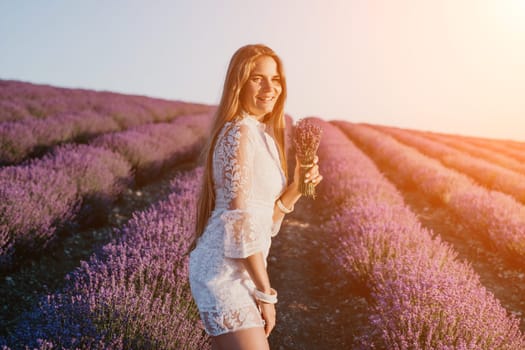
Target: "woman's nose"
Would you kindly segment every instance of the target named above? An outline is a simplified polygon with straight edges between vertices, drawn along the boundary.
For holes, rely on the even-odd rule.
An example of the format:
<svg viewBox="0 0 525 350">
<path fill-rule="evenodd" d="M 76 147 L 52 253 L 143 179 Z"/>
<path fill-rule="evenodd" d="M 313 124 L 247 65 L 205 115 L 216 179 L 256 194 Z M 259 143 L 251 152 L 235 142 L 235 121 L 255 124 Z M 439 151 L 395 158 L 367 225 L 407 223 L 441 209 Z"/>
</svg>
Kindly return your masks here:
<svg viewBox="0 0 525 350">
<path fill-rule="evenodd" d="M 261 85 L 261 89 L 264 90 L 271 90 L 274 86 L 273 81 L 270 79 L 263 79 Z"/>
</svg>

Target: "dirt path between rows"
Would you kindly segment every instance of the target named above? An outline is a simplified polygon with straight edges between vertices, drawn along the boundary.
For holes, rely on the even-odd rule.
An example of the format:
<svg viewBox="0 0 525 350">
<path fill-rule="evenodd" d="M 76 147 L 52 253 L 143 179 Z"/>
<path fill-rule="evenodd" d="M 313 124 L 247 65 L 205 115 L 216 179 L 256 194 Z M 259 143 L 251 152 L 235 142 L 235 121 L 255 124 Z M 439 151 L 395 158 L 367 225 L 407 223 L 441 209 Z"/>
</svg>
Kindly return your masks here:
<svg viewBox="0 0 525 350">
<path fill-rule="evenodd" d="M 296 350 L 309 349 L 352 349 L 352 343 L 357 333 L 367 326 L 367 302 L 353 286 L 341 276 L 337 277 L 337 267 L 329 263 L 328 235 L 323 235 L 311 201 L 303 198 L 297 203 L 295 211 L 286 218 L 278 235 L 273 239 L 268 268 L 272 285 L 278 290 L 279 300 L 277 307 L 277 324 L 269 339 L 272 350 L 292 349 Z"/>
</svg>

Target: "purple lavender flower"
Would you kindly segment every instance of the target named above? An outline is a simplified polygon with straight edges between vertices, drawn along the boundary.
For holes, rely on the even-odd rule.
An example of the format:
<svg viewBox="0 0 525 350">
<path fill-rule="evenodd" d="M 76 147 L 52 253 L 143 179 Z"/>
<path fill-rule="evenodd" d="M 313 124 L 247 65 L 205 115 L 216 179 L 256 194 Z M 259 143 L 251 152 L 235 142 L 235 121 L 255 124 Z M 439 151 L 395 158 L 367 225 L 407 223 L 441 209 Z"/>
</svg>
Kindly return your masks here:
<svg viewBox="0 0 525 350">
<path fill-rule="evenodd" d="M 321 140 L 322 129 L 305 119 L 297 121 L 294 131 L 294 141 L 296 154 L 300 164 L 300 192 L 305 196 L 315 198 L 315 186 L 312 182 L 305 183 L 305 173 L 314 165 L 313 161 Z"/>
</svg>

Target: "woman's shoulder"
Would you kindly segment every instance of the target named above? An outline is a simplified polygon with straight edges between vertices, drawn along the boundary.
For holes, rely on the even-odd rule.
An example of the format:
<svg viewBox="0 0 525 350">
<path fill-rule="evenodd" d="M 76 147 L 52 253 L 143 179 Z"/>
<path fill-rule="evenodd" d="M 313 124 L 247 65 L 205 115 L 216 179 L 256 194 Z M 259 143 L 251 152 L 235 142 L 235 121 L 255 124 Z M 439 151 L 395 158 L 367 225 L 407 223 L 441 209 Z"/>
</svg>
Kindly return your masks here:
<svg viewBox="0 0 525 350">
<path fill-rule="evenodd" d="M 238 145 L 247 141 L 251 143 L 256 136 L 257 131 L 253 127 L 250 123 L 245 120 L 241 118 L 234 118 L 223 125 L 222 129 L 219 134 L 218 139 L 218 144 Z"/>
<path fill-rule="evenodd" d="M 254 136 L 258 135 L 260 131 L 265 131 L 265 124 L 258 121 L 250 117 L 244 117 L 238 116 L 225 123 L 223 128 L 223 132 L 229 134 L 234 134 Z"/>
<path fill-rule="evenodd" d="M 238 125 L 244 125 L 257 128 L 264 127 L 265 124 L 263 122 L 259 122 L 257 119 L 253 118 L 255 117 L 238 115 L 234 117 L 233 117 L 230 123 Z"/>
</svg>

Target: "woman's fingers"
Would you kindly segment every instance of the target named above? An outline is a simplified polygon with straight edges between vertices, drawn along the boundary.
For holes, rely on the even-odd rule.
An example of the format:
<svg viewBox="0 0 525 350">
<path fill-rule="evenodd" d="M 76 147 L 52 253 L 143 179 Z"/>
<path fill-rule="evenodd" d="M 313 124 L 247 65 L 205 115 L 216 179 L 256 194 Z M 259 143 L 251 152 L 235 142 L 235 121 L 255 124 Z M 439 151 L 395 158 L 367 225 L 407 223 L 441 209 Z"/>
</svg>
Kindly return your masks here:
<svg viewBox="0 0 525 350">
<path fill-rule="evenodd" d="M 264 330 L 267 338 L 270 334 L 275 325 L 275 306 L 272 304 L 267 304 L 261 303 L 260 305 L 262 316 L 265 322 Z"/>
<path fill-rule="evenodd" d="M 323 177 L 322 175 L 319 175 L 317 178 L 312 181 L 312 182 L 314 185 L 315 186 L 316 186 L 322 181 Z"/>
<path fill-rule="evenodd" d="M 315 186 L 321 182 L 323 178 L 323 176 L 318 173 L 316 173 L 318 174 L 312 177 L 311 175 L 306 177 L 305 182 L 306 183 L 311 182 Z"/>
<path fill-rule="evenodd" d="M 271 322 L 265 321 L 265 333 L 266 337 L 268 337 L 275 326 L 275 322 Z"/>
<path fill-rule="evenodd" d="M 269 336 L 275 325 L 275 323 L 273 324 L 267 322 L 266 324 L 265 322 L 265 333 L 266 337 L 270 337 Z"/>
<path fill-rule="evenodd" d="M 306 177 L 311 177 L 319 174 L 319 169 L 318 165 L 315 165 L 310 168 L 309 169 L 306 174 Z"/>
<path fill-rule="evenodd" d="M 314 165 L 313 167 L 309 169 L 307 173 L 305 175 L 305 182 L 311 181 L 314 182 L 313 180 L 319 177 L 320 176 L 319 172 L 319 168 L 318 165 Z"/>
<path fill-rule="evenodd" d="M 316 154 L 313 161 L 314 165 L 305 173 L 305 177 L 304 181 L 305 183 L 312 182 L 315 186 L 324 178 L 320 175 L 319 170 L 319 165 L 318 167 L 319 158 Z M 299 160 L 297 156 L 296 157 L 296 162 L 297 160 L 295 171 L 295 176 L 298 176 L 299 168 Z"/>
</svg>

